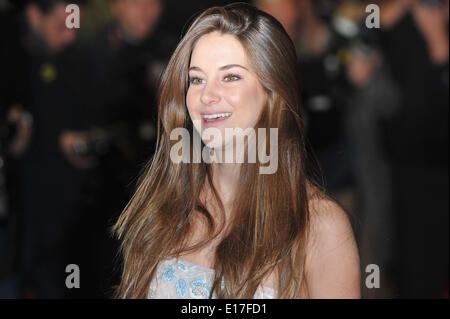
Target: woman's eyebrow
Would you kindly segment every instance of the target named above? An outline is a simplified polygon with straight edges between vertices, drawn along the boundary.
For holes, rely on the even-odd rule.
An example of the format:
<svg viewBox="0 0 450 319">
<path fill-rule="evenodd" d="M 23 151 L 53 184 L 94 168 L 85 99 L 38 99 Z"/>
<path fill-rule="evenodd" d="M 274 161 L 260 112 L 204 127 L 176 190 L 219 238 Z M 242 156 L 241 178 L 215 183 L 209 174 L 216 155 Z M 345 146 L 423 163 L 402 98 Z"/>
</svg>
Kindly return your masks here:
<svg viewBox="0 0 450 319">
<path fill-rule="evenodd" d="M 239 67 L 244 69 L 248 71 L 249 70 L 245 67 L 238 64 L 227 64 L 229 65 L 225 65 L 219 68 L 219 70 L 227 70 L 234 67 Z M 194 70 L 203 72 L 202 69 L 196 66 L 191 66 L 189 69 L 189 71 Z"/>
</svg>

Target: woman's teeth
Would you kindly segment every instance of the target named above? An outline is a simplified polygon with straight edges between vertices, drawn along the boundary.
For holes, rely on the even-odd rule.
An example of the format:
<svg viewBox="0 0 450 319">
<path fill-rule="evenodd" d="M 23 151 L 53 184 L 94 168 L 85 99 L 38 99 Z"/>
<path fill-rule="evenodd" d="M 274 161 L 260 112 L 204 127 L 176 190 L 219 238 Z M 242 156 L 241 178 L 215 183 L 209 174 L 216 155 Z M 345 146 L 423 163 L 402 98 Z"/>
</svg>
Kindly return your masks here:
<svg viewBox="0 0 450 319">
<path fill-rule="evenodd" d="M 203 115 L 202 117 L 205 119 L 215 119 L 224 117 L 228 117 L 231 116 L 231 113 L 219 113 L 217 114 Z"/>
</svg>

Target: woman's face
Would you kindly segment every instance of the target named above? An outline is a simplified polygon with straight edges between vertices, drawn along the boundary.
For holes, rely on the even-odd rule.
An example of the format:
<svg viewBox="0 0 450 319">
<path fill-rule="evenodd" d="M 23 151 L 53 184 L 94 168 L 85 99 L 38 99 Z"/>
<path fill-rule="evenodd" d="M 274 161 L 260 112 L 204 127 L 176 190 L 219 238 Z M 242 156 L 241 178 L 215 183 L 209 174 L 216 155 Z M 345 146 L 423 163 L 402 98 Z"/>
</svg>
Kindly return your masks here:
<svg viewBox="0 0 450 319">
<path fill-rule="evenodd" d="M 193 50 L 189 70 L 189 86 L 186 97 L 186 102 L 189 113 L 196 129 L 201 134 L 205 128 L 214 127 L 220 130 L 222 143 L 209 139 L 209 146 L 213 148 L 227 145 L 232 139 L 226 139 L 225 128 L 236 128 L 245 129 L 255 127 L 265 101 L 264 89 L 256 75 L 250 67 L 243 46 L 234 36 L 217 32 L 212 32 L 200 38 Z"/>
</svg>

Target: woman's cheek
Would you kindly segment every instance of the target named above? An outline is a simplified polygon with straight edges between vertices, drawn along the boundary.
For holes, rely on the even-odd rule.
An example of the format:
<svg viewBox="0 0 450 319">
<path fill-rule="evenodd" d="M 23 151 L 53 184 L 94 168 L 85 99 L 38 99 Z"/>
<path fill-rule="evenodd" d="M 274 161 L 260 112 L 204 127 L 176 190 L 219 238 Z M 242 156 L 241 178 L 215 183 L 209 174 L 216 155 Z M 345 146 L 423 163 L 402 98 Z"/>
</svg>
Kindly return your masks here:
<svg viewBox="0 0 450 319">
<path fill-rule="evenodd" d="M 193 94 L 189 89 L 186 95 L 186 105 L 191 119 L 195 119 L 196 117 L 196 111 L 195 100 L 193 96 Z"/>
<path fill-rule="evenodd" d="M 235 88 L 231 89 L 230 87 L 224 96 L 224 97 L 227 103 L 227 105 L 231 106 L 233 109 L 233 111 L 237 111 L 242 104 L 242 95 L 241 90 Z"/>
<path fill-rule="evenodd" d="M 256 97 L 257 93 L 256 88 L 254 84 L 248 81 L 240 80 L 240 83 L 236 83 L 236 87 L 230 88 L 229 95 L 230 101 L 234 107 L 239 108 L 246 108 L 246 109 L 250 108 Z"/>
</svg>

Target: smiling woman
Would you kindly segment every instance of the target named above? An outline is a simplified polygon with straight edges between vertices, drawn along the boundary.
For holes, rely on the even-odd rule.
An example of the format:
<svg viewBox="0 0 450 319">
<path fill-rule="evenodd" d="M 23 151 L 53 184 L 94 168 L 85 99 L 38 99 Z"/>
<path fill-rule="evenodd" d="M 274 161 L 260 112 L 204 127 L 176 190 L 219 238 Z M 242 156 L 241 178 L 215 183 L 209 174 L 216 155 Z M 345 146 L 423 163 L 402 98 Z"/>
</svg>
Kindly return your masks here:
<svg viewBox="0 0 450 319">
<path fill-rule="evenodd" d="M 121 244 L 123 263 L 122 280 L 117 290 L 118 298 L 360 298 L 359 257 L 351 226 L 345 212 L 325 192 L 309 173 L 298 93 L 299 88 L 294 46 L 281 24 L 271 16 L 246 3 L 236 3 L 223 7 L 213 7 L 202 13 L 192 24 L 175 51 L 163 75 L 159 91 L 159 126 L 157 151 L 139 180 L 136 192 L 114 227 Z M 223 133 L 228 129 L 278 129 L 277 170 L 271 174 L 259 174 L 262 163 L 237 163 L 173 162 L 170 157 L 171 149 L 176 142 L 170 138 L 173 130 L 184 128 L 194 135 L 211 126 Z M 207 147 L 214 151 L 237 147 L 226 139 Z"/>
<path fill-rule="evenodd" d="M 245 48 L 235 36 L 215 31 L 200 37 L 192 52 L 189 71 L 190 84 L 186 96 L 186 104 L 190 117 L 193 121 L 198 120 L 202 127 L 195 126 L 197 131 L 201 132 L 203 127 L 217 127 L 225 138 L 225 128 L 240 128 L 245 129 L 255 127 L 266 98 L 264 89 L 259 80 L 257 75 L 248 64 Z M 231 141 L 224 139 L 222 146 L 226 146 Z M 227 114 L 228 116 L 215 117 L 220 114 Z"/>
</svg>

